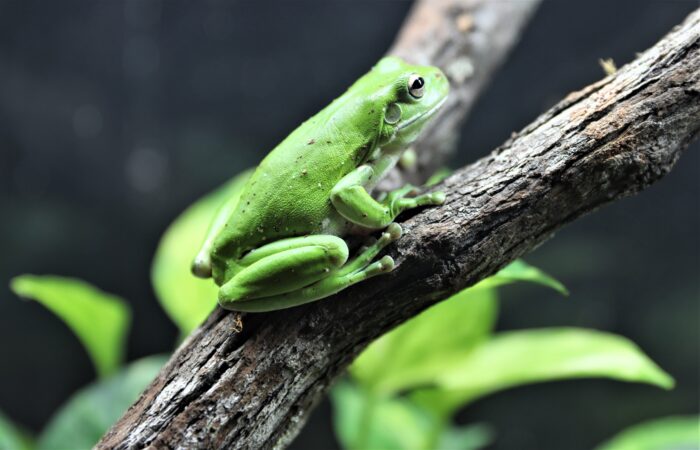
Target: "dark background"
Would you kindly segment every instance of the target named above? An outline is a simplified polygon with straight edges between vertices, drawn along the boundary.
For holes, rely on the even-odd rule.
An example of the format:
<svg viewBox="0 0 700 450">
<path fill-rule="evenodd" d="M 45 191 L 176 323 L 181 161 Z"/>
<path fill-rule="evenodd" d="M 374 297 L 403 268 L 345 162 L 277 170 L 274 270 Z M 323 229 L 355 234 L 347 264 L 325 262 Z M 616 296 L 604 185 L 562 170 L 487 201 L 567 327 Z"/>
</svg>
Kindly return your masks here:
<svg viewBox="0 0 700 450">
<path fill-rule="evenodd" d="M 177 332 L 157 305 L 149 281 L 149 264 L 161 232 L 185 206 L 242 169 L 253 165 L 292 129 L 340 93 L 385 53 L 411 4 L 405 1 L 204 1 L 73 1 L 47 2 L 0 1 L 0 311 L 0 410 L 32 430 L 39 430 L 54 411 L 73 391 L 93 379 L 91 364 L 75 338 L 62 323 L 37 304 L 18 301 L 6 287 L 10 277 L 23 273 L 51 273 L 83 278 L 130 301 L 135 315 L 129 343 L 129 359 L 172 349 Z M 677 388 L 669 393 L 648 386 L 593 380 L 558 382 L 515 389 L 479 401 L 459 418 L 461 422 L 489 422 L 498 430 L 497 449 L 587 449 L 628 425 L 644 419 L 698 411 L 698 309 L 700 261 L 700 198 L 698 143 L 686 152 L 670 176 L 637 197 L 621 201 L 575 223 L 526 258 L 563 281 L 573 293 L 567 300 L 541 288 L 506 288 L 499 329 L 570 325 L 613 331 L 632 339 L 677 380 Z M 652 44 L 699 4 L 695 1 L 550 1 L 545 1 L 510 58 L 480 100 L 464 128 L 455 168 L 483 155 L 567 93 L 603 77 L 597 59 L 610 56 L 621 65 Z M 318 408 L 294 448 L 333 448 L 327 403 Z"/>
</svg>

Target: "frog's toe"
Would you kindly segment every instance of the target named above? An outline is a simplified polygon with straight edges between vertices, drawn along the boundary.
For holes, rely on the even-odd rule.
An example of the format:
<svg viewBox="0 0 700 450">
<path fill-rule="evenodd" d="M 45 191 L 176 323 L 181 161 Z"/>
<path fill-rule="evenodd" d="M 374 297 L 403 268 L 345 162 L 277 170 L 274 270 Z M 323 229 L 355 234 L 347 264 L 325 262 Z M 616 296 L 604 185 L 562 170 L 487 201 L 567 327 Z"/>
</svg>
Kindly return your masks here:
<svg viewBox="0 0 700 450">
<path fill-rule="evenodd" d="M 392 271 L 395 267 L 395 263 L 392 257 L 387 255 L 365 267 L 359 270 L 354 271 L 351 273 L 347 274 L 348 280 L 351 284 L 353 284 L 365 279 L 378 275 Z"/>
<path fill-rule="evenodd" d="M 391 223 L 385 230 L 378 241 L 379 248 L 381 248 L 396 240 L 400 238 L 402 234 L 402 230 L 401 226 L 396 223 Z"/>
<path fill-rule="evenodd" d="M 430 194 L 430 198 L 434 205 L 441 205 L 445 203 L 446 199 L 446 195 L 445 193 L 441 191 L 437 191 Z"/>
<path fill-rule="evenodd" d="M 376 237 L 372 236 L 368 236 L 364 241 L 362 245 L 357 251 L 358 255 L 359 254 L 366 252 L 368 249 L 377 244 L 378 240 Z"/>
</svg>

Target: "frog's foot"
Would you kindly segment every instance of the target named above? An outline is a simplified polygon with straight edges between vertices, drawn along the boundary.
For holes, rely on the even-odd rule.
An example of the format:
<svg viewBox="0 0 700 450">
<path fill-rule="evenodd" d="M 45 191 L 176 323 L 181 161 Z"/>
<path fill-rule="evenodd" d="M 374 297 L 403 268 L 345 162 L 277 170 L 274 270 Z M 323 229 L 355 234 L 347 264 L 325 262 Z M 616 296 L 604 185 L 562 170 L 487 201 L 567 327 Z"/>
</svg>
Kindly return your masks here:
<svg viewBox="0 0 700 450">
<path fill-rule="evenodd" d="M 394 260 L 389 256 L 384 256 L 380 260 L 372 262 L 379 252 L 386 246 L 400 237 L 402 232 L 400 226 L 394 223 L 389 226 L 376 242 L 370 245 L 357 256 L 336 270 L 328 272 L 328 276 L 304 287 L 288 292 L 254 298 L 240 298 L 228 301 L 220 295 L 220 303 L 224 308 L 238 311 L 257 312 L 269 311 L 286 308 L 318 300 L 327 297 L 355 284 L 377 275 L 389 272 L 395 268 Z"/>
<path fill-rule="evenodd" d="M 360 249 L 359 255 L 344 265 L 336 274 L 340 276 L 350 274 L 359 271 L 368 266 L 371 262 L 383 248 L 400 238 L 402 234 L 401 226 L 396 223 L 392 223 L 387 227 L 378 240 Z M 385 257 L 391 259 L 391 269 L 393 269 L 393 258 Z M 385 264 L 389 261 L 385 259 Z"/>
<path fill-rule="evenodd" d="M 390 192 L 386 197 L 385 201 L 390 204 L 409 195 L 416 195 L 418 192 L 418 188 L 410 184 L 406 184 L 401 188 Z"/>
<path fill-rule="evenodd" d="M 421 206 L 434 205 L 440 205 L 444 203 L 446 197 L 443 192 L 435 192 L 414 196 L 419 191 L 413 185 L 407 185 L 402 188 L 391 192 L 386 198 L 384 202 L 396 216 L 403 211 Z"/>
</svg>

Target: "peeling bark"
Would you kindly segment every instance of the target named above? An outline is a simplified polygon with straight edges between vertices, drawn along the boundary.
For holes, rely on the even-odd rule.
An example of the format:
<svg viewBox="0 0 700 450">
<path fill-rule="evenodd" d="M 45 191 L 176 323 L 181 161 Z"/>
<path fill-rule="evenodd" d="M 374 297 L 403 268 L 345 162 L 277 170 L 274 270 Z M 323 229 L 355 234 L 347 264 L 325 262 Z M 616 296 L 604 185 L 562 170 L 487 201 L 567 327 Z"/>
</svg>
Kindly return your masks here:
<svg viewBox="0 0 700 450">
<path fill-rule="evenodd" d="M 444 207 L 426 209 L 401 223 L 407 234 L 388 250 L 398 263 L 395 272 L 360 284 L 323 301 L 284 311 L 243 316 L 243 332 L 235 333 L 237 315 L 218 309 L 188 338 L 141 397 L 99 443 L 98 448 L 259 448 L 282 447 L 295 436 L 308 413 L 333 381 L 371 340 L 445 297 L 488 276 L 550 237 L 555 230 L 604 204 L 640 191 L 669 172 L 683 151 L 700 130 L 700 9 L 635 61 L 602 80 L 568 96 L 488 156 L 456 172 L 438 187 L 449 195 Z M 452 114 L 465 114 L 457 105 L 443 115 L 442 121 L 452 121 Z M 454 135 L 455 130 L 436 131 L 432 142 L 440 142 L 439 134 Z M 490 2 L 494 4 L 516 4 L 522 2 Z M 471 26 L 480 26 L 477 14 Z M 462 29 L 471 23 L 461 18 Z M 435 54 L 431 50 L 426 57 L 431 61 Z M 415 39 L 404 34 L 401 39 Z"/>
</svg>

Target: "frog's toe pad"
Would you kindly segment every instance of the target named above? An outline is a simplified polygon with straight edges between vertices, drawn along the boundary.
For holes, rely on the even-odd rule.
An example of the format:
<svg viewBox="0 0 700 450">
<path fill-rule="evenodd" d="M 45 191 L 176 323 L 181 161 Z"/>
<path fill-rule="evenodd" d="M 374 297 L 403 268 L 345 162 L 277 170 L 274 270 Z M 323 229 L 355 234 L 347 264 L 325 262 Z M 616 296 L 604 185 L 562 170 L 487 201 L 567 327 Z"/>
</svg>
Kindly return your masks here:
<svg viewBox="0 0 700 450">
<path fill-rule="evenodd" d="M 395 267 L 395 263 L 394 259 L 390 256 L 386 256 L 382 257 L 379 261 L 379 267 L 380 271 L 384 272 L 388 272 L 392 271 Z"/>
<path fill-rule="evenodd" d="M 397 223 L 391 223 L 387 228 L 385 232 L 388 236 L 387 236 L 390 241 L 394 241 L 398 239 L 402 236 L 403 232 L 402 227 Z"/>
<path fill-rule="evenodd" d="M 434 205 L 441 205 L 445 203 L 446 199 L 446 194 L 441 191 L 437 191 L 439 192 L 434 192 L 430 194 L 430 198 Z"/>
<path fill-rule="evenodd" d="M 211 265 L 209 261 L 198 258 L 192 263 L 191 272 L 196 276 L 200 278 L 210 278 L 212 275 L 212 270 Z"/>
</svg>

